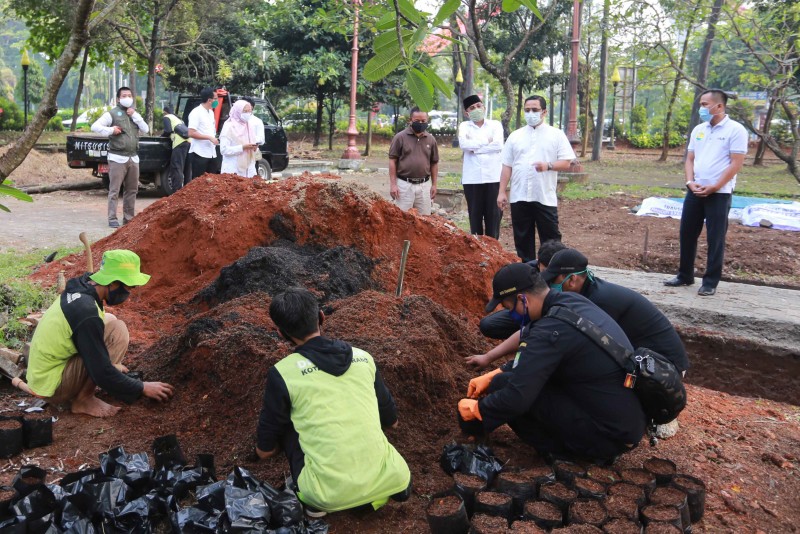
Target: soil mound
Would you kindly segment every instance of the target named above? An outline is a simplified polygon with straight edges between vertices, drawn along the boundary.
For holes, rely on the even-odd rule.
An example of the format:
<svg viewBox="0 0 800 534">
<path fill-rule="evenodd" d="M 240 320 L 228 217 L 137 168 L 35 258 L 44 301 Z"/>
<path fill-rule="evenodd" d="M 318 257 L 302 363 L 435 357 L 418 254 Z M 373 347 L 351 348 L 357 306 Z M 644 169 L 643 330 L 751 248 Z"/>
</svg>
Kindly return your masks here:
<svg viewBox="0 0 800 534">
<path fill-rule="evenodd" d="M 211 304 L 223 302 L 255 292 L 264 292 L 273 296 L 288 287 L 301 286 L 316 292 L 322 303 L 352 295 L 367 289 L 379 288 L 379 284 L 372 281 L 371 276 L 375 262 L 353 247 L 338 246 L 327 250 L 314 245 L 300 246 L 290 241 L 279 239 L 271 247 L 253 247 L 246 255 L 227 267 L 223 267 L 218 278 L 210 285 L 198 293 L 198 297 Z"/>
</svg>

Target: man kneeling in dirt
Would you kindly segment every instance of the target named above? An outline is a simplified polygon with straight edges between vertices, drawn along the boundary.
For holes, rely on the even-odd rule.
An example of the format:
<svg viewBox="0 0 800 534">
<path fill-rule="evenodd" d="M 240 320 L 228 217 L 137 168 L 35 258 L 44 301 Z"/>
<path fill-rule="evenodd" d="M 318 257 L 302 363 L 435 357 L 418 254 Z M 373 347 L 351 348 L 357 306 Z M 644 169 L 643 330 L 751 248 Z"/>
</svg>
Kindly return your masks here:
<svg viewBox="0 0 800 534">
<path fill-rule="evenodd" d="M 502 267 L 493 278 L 493 297 L 486 309 L 493 309 L 499 304 L 518 315 L 524 327 L 516 357 L 498 369 L 470 381 L 466 398 L 459 402 L 458 409 L 464 431 L 475 434 L 487 433 L 506 423 L 523 441 L 531 445 L 548 461 L 558 458 L 577 458 L 602 463 L 610 462 L 639 443 L 645 431 L 645 416 L 634 390 L 624 387 L 625 372 L 605 351 L 572 325 L 546 315 L 552 307 L 563 306 L 593 323 L 628 350 L 632 350 L 632 346 L 618 324 L 593 303 L 580 295 L 551 290 L 538 271 L 529 265 L 519 262 Z"/>
<path fill-rule="evenodd" d="M 321 337 L 320 328 L 324 318 L 315 297 L 303 288 L 291 288 L 273 298 L 270 307 L 270 317 L 285 339 L 296 345 L 294 352 L 269 369 L 261 414 L 258 422 L 256 454 L 262 459 L 273 456 L 282 448 L 287 456 L 298 497 L 306 506 L 306 513 L 311 517 L 370 504 L 377 510 L 390 499 L 405 501 L 410 495 L 411 488 L 409 468 L 403 458 L 388 441 L 382 429 L 397 425 L 396 406 L 371 355 L 342 341 Z"/>
<path fill-rule="evenodd" d="M 97 398 L 95 392 L 97 386 L 117 399 L 130 403 L 143 396 L 164 402 L 173 396 L 172 385 L 159 382 L 143 382 L 124 375 L 129 370 L 121 363 L 128 347 L 129 333 L 125 323 L 104 310 L 104 303 L 111 306 L 119 305 L 128 299 L 130 288 L 147 284 L 150 276 L 140 272 L 140 258 L 133 252 L 126 250 L 109 250 L 104 253 L 100 269 L 94 274 L 87 274 L 68 280 L 65 290 L 44 314 L 35 331 L 31 343 L 27 377 L 27 389 L 51 403 L 71 403 L 71 412 L 100 417 L 113 416 L 120 409 Z"/>
</svg>

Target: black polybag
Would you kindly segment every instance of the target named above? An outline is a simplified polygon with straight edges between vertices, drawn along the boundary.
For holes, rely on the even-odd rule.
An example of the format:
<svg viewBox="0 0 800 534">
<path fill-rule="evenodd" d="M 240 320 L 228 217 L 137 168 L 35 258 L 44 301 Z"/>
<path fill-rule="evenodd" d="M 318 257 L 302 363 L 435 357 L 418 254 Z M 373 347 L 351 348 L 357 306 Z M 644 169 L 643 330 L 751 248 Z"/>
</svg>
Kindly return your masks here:
<svg viewBox="0 0 800 534">
<path fill-rule="evenodd" d="M 82 493 L 78 494 L 65 496 L 61 501 L 61 510 L 60 527 L 66 531 L 73 531 L 76 533 L 84 532 L 86 528 L 85 523 L 91 524 L 91 517 L 92 501 L 89 495 Z"/>
<path fill-rule="evenodd" d="M 123 480 L 109 477 L 102 477 L 86 483 L 83 490 L 94 498 L 92 513 L 95 519 L 104 518 L 113 518 L 116 509 L 126 504 L 129 487 Z"/>
<path fill-rule="evenodd" d="M 259 528 L 262 524 L 265 529 L 270 522 L 270 508 L 261 492 L 248 489 L 231 486 L 227 486 L 224 491 L 225 499 L 225 511 L 232 528 Z"/>
<path fill-rule="evenodd" d="M 98 533 L 92 522 L 88 519 L 84 518 L 76 521 L 70 524 L 68 528 L 62 526 L 62 530 L 64 534 L 98 534 Z"/>
<path fill-rule="evenodd" d="M 198 502 L 197 507 L 209 512 L 222 512 L 225 508 L 225 488 L 228 481 L 219 481 L 198 488 L 196 495 Z"/>
<path fill-rule="evenodd" d="M 483 445 L 474 446 L 459 444 L 449 444 L 444 447 L 440 460 L 440 465 L 447 474 L 451 475 L 456 472 L 480 476 L 490 484 L 496 475 L 503 470 L 503 465 L 493 454 L 491 449 Z"/>
<path fill-rule="evenodd" d="M 182 467 L 186 465 L 187 461 L 175 434 L 169 434 L 155 439 L 152 445 L 155 459 L 155 465 L 156 469 L 170 469 L 174 467 Z"/>
<path fill-rule="evenodd" d="M 148 534 L 153 531 L 150 518 L 152 514 L 151 507 L 151 500 L 144 496 L 131 501 L 116 511 L 114 521 L 114 527 L 120 532 L 135 534 L 139 533 L 144 534 Z"/>
<path fill-rule="evenodd" d="M 290 490 L 286 489 L 280 492 L 276 492 L 272 497 L 267 499 L 272 517 L 273 524 L 281 526 L 288 526 L 302 524 L 304 516 L 303 507 L 295 493 Z M 264 485 L 275 491 L 272 487 L 265 484 Z"/>
<path fill-rule="evenodd" d="M 78 494 L 82 492 L 85 484 L 90 481 L 99 476 L 102 476 L 102 470 L 94 468 L 67 474 L 59 481 L 59 485 L 68 493 L 73 494 Z"/>
<path fill-rule="evenodd" d="M 26 534 L 27 530 L 26 518 L 19 516 L 7 518 L 0 519 L 0 531 L 4 534 Z"/>
<path fill-rule="evenodd" d="M 186 507 L 172 514 L 172 519 L 173 527 L 176 532 L 187 533 L 197 532 L 200 533 L 213 533 L 217 532 L 219 523 L 219 515 L 214 513 L 209 513 L 196 507 Z"/>
</svg>

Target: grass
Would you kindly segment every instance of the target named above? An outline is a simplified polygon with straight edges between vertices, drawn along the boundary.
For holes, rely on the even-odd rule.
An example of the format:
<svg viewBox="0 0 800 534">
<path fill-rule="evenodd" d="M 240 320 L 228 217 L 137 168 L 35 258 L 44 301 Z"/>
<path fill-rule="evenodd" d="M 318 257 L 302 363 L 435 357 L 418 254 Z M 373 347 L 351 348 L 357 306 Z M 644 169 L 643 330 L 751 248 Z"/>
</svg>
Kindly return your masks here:
<svg viewBox="0 0 800 534">
<path fill-rule="evenodd" d="M 23 318 L 32 313 L 41 310 L 50 305 L 55 297 L 56 293 L 54 288 L 46 289 L 25 279 L 33 272 L 35 267 L 42 264 L 46 252 L 36 251 L 22 253 L 12 250 L 0 253 L 0 344 L 14 349 L 18 349 L 29 340 L 30 334 L 28 327 L 19 323 L 18 319 Z M 57 250 L 56 259 L 71 254 L 77 251 L 82 247 L 62 248 Z"/>
<path fill-rule="evenodd" d="M 69 133 L 68 129 L 67 131 L 55 132 L 49 131 L 43 132 L 37 141 L 37 144 L 51 144 L 62 145 L 66 143 L 66 137 Z M 12 131 L 0 131 L 0 146 L 2 146 L 12 142 L 21 136 L 22 132 Z"/>
</svg>

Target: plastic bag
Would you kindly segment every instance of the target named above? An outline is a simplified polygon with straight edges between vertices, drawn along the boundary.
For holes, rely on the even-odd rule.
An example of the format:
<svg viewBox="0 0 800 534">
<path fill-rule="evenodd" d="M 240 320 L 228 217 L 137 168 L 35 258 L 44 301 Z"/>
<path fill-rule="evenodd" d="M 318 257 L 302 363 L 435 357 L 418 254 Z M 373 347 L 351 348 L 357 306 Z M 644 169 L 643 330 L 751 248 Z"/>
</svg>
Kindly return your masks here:
<svg viewBox="0 0 800 534">
<path fill-rule="evenodd" d="M 491 449 L 483 445 L 475 447 L 468 445 L 455 444 L 445 445 L 440 460 L 440 465 L 446 473 L 451 475 L 455 472 L 460 472 L 479 476 L 484 479 L 490 484 L 498 472 L 502 471 L 503 465 L 493 454 Z"/>
</svg>

